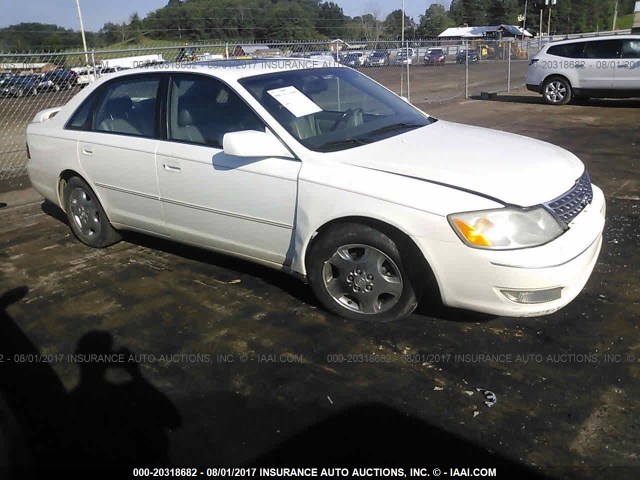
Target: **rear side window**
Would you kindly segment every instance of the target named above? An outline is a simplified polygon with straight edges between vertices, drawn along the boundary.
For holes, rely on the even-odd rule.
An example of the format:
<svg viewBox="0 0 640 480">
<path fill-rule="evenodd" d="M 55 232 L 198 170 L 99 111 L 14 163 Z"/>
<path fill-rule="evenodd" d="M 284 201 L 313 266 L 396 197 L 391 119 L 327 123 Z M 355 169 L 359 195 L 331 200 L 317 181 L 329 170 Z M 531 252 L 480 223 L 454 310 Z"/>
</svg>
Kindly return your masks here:
<svg viewBox="0 0 640 480">
<path fill-rule="evenodd" d="M 96 103 L 97 96 L 94 92 L 89 98 L 85 100 L 81 106 L 75 112 L 66 126 L 67 129 L 78 130 L 91 130 L 92 124 L 92 114 L 95 103 Z"/>
<path fill-rule="evenodd" d="M 551 55 L 563 57 L 568 58 L 583 58 L 584 54 L 585 42 L 579 42 L 578 43 L 574 43 L 552 46 L 548 49 L 547 53 Z"/>
<path fill-rule="evenodd" d="M 599 40 L 597 41 L 586 42 L 585 55 L 586 58 L 595 59 L 613 59 L 620 58 L 622 47 L 622 40 Z"/>
<path fill-rule="evenodd" d="M 156 121 L 155 117 L 158 92 L 160 81 L 159 77 L 144 76 L 131 78 L 127 77 L 108 84 L 105 89 L 97 108 L 94 123 L 94 131 L 148 137 L 154 137 Z"/>
<path fill-rule="evenodd" d="M 623 40 L 622 51 L 622 58 L 626 58 L 639 59 L 640 57 L 640 39 L 630 39 L 626 40 Z"/>
</svg>

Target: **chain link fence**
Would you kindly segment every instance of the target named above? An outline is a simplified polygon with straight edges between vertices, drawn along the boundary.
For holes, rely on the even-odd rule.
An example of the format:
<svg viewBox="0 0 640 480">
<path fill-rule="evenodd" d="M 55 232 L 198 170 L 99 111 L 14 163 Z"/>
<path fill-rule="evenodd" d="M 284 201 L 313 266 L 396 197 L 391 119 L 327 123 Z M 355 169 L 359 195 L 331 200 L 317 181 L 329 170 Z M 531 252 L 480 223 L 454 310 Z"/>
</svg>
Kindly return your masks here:
<svg viewBox="0 0 640 480">
<path fill-rule="evenodd" d="M 536 43 L 501 41 L 469 41 L 345 42 L 337 40 L 331 42 L 240 44 L 231 43 L 174 45 L 131 49 L 24 53 L 20 54 L 0 53 L 0 191 L 26 184 L 26 127 L 36 113 L 44 109 L 65 104 L 85 86 L 102 76 L 121 69 L 133 68 L 161 62 L 190 61 L 202 61 L 229 58 L 264 58 L 297 57 L 325 59 L 330 60 L 336 58 L 342 63 L 357 69 L 416 104 L 445 101 L 479 95 L 484 91 L 507 91 L 524 86 L 528 59 L 537 49 Z"/>
</svg>

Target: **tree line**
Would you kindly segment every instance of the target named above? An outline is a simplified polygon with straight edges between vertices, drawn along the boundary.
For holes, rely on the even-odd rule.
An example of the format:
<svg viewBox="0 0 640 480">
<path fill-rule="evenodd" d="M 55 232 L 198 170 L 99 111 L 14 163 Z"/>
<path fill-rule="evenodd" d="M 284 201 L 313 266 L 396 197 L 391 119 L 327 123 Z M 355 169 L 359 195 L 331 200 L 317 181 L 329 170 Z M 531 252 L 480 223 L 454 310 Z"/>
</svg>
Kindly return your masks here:
<svg viewBox="0 0 640 480">
<path fill-rule="evenodd" d="M 374 6 L 370 13 L 352 17 L 345 15 L 342 8 L 335 2 L 316 0 L 169 0 L 165 6 L 150 13 L 142 18 L 135 12 L 125 23 L 106 22 L 98 32 L 87 32 L 87 43 L 91 49 L 122 43 L 139 43 L 144 38 L 182 42 L 242 40 L 240 41 L 296 41 L 329 39 L 394 40 L 402 36 L 402 11 L 398 9 L 383 17 Z M 547 11 L 543 0 L 452 0 L 448 7 L 439 3 L 431 4 L 417 19 L 404 15 L 405 38 L 433 38 L 448 27 L 510 24 L 523 26 L 520 19 L 527 4 L 526 27 L 535 34 L 538 30 L 540 11 L 544 9 L 543 33 L 547 27 Z M 65 50 L 81 46 L 80 32 L 54 25 L 35 23 L 22 23 L 0 29 L 0 51 Z M 552 10 L 552 33 L 577 33 L 611 29 L 616 0 L 559 0 Z M 634 0 L 618 0 L 619 15 L 633 12 Z"/>
</svg>

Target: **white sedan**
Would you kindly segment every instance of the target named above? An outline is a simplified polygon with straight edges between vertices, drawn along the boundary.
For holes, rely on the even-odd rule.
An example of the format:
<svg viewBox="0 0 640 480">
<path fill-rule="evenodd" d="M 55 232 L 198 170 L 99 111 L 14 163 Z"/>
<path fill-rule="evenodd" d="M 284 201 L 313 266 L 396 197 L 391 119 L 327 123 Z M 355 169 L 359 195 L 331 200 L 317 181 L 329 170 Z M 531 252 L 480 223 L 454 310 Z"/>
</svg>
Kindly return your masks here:
<svg viewBox="0 0 640 480">
<path fill-rule="evenodd" d="M 41 111 L 27 129 L 29 177 L 36 190 L 65 211 L 76 238 L 92 247 L 105 247 L 120 240 L 120 230 L 134 230 L 230 254 L 287 272 L 307 281 L 323 307 L 346 318 L 389 321 L 409 315 L 425 292 L 449 306 L 506 316 L 531 316 L 552 313 L 575 299 L 588 280 L 600 251 L 605 215 L 604 193 L 592 184 L 583 163 L 570 152 L 543 142 L 511 134 L 437 120 L 353 69 L 300 58 L 246 61 L 228 61 L 157 67 L 118 72 L 99 79 L 62 107 Z"/>
</svg>

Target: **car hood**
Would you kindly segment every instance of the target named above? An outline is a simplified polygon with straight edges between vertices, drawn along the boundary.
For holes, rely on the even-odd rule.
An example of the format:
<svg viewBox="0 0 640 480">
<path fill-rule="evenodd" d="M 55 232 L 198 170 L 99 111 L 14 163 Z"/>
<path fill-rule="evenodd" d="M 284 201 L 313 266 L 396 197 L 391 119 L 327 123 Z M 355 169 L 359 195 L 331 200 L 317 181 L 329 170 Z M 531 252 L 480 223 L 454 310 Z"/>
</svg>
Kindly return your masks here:
<svg viewBox="0 0 640 480">
<path fill-rule="evenodd" d="M 522 136 L 485 128 L 470 126 L 443 121 L 438 121 L 430 125 L 371 144 L 357 147 L 357 156 L 354 149 L 334 153 L 336 160 L 364 168 L 402 175 L 442 184 L 488 196 L 506 203 L 525 207 L 551 201 L 569 190 L 584 171 L 584 166 L 578 158 L 568 151 L 548 143 Z"/>
</svg>

